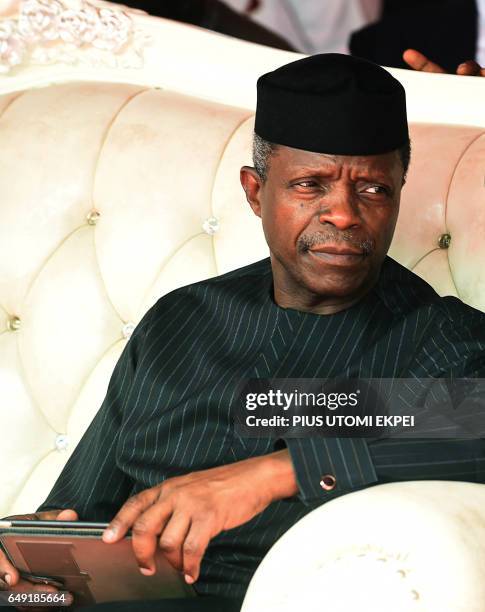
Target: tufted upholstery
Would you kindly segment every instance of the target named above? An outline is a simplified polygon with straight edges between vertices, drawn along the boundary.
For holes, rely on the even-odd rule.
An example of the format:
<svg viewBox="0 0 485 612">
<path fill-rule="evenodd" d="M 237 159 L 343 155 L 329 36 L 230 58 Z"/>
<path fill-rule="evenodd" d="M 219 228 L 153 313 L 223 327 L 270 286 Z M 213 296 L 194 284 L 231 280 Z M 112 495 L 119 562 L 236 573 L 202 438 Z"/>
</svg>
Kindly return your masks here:
<svg viewBox="0 0 485 612">
<path fill-rule="evenodd" d="M 43 499 L 101 403 L 112 370 L 134 325 L 155 300 L 175 287 L 224 272 L 268 255 L 258 219 L 252 215 L 239 187 L 238 168 L 249 161 L 253 101 L 242 96 L 240 106 L 232 106 L 240 91 L 253 91 L 256 75 L 291 58 L 289 54 L 262 48 L 190 28 L 145 17 L 139 20 L 161 35 L 147 57 L 152 72 L 145 69 L 135 78 L 124 72 L 93 71 L 93 79 L 86 83 L 86 69 L 33 68 L 29 87 L 28 70 L 2 83 L 0 101 L 0 360 L 1 417 L 5 427 L 0 454 L 2 465 L 0 515 L 31 511 Z M 482 239 L 485 228 L 483 161 L 485 154 L 485 117 L 481 120 L 480 109 L 463 116 L 463 126 L 449 125 L 441 105 L 436 114 L 442 123 L 430 124 L 429 98 L 423 99 L 423 114 L 419 113 L 421 94 L 430 92 L 429 80 L 453 102 L 458 98 L 456 77 L 414 75 L 392 71 L 401 77 L 408 90 L 414 149 L 414 159 L 403 198 L 402 210 L 391 254 L 433 284 L 441 294 L 454 294 L 485 311 L 485 244 Z M 210 100 L 207 79 L 198 87 L 182 82 L 173 67 L 178 60 L 186 71 L 187 51 L 174 52 L 205 40 L 208 48 L 192 55 L 196 83 L 202 56 L 220 77 Z M 438 247 L 439 237 L 449 232 L 452 239 L 448 249 Z M 226 89 L 221 83 L 224 73 L 235 87 Z M 478 87 L 464 78 L 464 92 Z M 241 67 L 241 83 L 235 83 L 234 73 Z"/>
</svg>

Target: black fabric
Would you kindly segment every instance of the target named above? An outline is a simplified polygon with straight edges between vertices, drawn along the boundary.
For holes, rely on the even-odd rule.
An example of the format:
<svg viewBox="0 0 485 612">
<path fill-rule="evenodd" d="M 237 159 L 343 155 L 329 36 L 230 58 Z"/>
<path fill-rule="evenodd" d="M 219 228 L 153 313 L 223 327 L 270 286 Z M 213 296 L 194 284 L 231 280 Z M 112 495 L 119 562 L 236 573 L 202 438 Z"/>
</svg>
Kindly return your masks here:
<svg viewBox="0 0 485 612">
<path fill-rule="evenodd" d="M 109 521 L 130 496 L 175 476 L 268 454 L 276 450 L 273 438 L 242 438 L 234 429 L 234 413 L 242 380 L 250 378 L 436 378 L 485 377 L 485 315 L 452 297 L 441 298 L 427 283 L 391 259 L 386 257 L 378 282 L 365 298 L 348 309 L 326 316 L 278 307 L 273 298 L 270 259 L 174 291 L 161 298 L 139 323 L 116 366 L 103 404 L 40 509 L 75 508 L 82 520 Z M 485 441 L 399 439 L 368 441 L 363 438 L 284 438 L 294 466 L 299 489 L 296 497 L 276 501 L 246 524 L 220 533 L 212 540 L 203 559 L 200 577 L 194 585 L 197 593 L 242 598 L 257 567 L 276 540 L 310 510 L 339 496 L 382 482 L 425 479 L 485 482 Z M 323 474 L 334 474 L 338 486 L 325 492 L 319 484 Z"/>
<path fill-rule="evenodd" d="M 382 8 L 381 15 L 384 17 L 397 13 L 403 9 L 404 5 L 403 0 L 382 0 Z M 424 6 L 435 6 L 437 9 L 443 2 L 443 0 L 406 0 L 405 4 L 405 8 L 409 10 L 409 9 L 418 10 Z"/>
<path fill-rule="evenodd" d="M 369 155 L 385 153 L 399 148 L 405 144 L 409 138 L 407 121 L 405 92 L 403 86 L 383 68 L 367 61 L 340 54 L 319 54 L 290 63 L 260 77 L 257 84 L 258 96 L 255 123 L 255 132 L 264 139 L 273 143 L 319 153 L 346 155 Z"/>
<path fill-rule="evenodd" d="M 454 73 L 459 64 L 476 56 L 478 32 L 478 14 L 475 0 L 443 0 L 439 2 L 424 0 L 418 4 L 400 1 L 382 20 L 354 33 L 351 38 L 350 49 L 353 55 L 364 58 L 382 65 L 399 68 L 409 68 L 402 58 L 403 52 L 409 48 L 416 49 L 450 73 Z"/>
<path fill-rule="evenodd" d="M 205 597 L 198 597 L 191 599 L 171 599 L 147 601 L 137 601 L 115 602 L 106 603 L 82 608 L 83 612 L 191 612 L 239 612 L 242 605 L 242 600 L 233 599 L 218 597 L 207 596 Z"/>
<path fill-rule="evenodd" d="M 201 22 L 208 9 L 208 0 L 127 0 L 124 4 L 143 10 L 153 15 L 197 25 Z"/>
<path fill-rule="evenodd" d="M 223 2 L 211 0 L 207 4 L 207 9 L 202 20 L 198 25 L 214 31 L 247 41 L 283 50 L 295 51 L 294 47 L 285 39 L 281 36 L 249 18 L 232 9 Z"/>
</svg>

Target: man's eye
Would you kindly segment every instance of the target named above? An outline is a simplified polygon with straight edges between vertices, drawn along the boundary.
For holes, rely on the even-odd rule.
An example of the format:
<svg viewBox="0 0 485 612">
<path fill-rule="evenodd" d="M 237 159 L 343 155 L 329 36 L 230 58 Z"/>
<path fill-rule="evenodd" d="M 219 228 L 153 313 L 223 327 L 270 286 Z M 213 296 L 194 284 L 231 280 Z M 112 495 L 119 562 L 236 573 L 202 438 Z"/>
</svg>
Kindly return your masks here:
<svg viewBox="0 0 485 612">
<path fill-rule="evenodd" d="M 317 183 L 314 181 L 301 181 L 296 184 L 298 186 L 300 186 L 306 188 L 313 188 L 317 186 Z"/>
<path fill-rule="evenodd" d="M 365 188 L 365 193 L 378 194 L 388 194 L 388 190 L 384 187 L 379 185 L 372 185 Z"/>
</svg>

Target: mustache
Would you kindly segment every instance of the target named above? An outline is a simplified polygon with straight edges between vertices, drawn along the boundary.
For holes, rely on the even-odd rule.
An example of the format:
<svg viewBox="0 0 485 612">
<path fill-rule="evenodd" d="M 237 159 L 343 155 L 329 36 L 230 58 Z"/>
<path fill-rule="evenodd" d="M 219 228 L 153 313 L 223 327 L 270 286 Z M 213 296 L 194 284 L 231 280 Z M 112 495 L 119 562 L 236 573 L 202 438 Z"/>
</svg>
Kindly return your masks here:
<svg viewBox="0 0 485 612">
<path fill-rule="evenodd" d="M 297 241 L 297 249 L 299 253 L 305 253 L 311 248 L 317 245 L 321 245 L 330 244 L 334 245 L 339 244 L 347 244 L 361 251 L 366 256 L 372 253 L 375 249 L 375 241 L 368 237 L 356 236 L 354 232 L 350 231 L 323 231 L 310 234 L 302 234 Z"/>
</svg>

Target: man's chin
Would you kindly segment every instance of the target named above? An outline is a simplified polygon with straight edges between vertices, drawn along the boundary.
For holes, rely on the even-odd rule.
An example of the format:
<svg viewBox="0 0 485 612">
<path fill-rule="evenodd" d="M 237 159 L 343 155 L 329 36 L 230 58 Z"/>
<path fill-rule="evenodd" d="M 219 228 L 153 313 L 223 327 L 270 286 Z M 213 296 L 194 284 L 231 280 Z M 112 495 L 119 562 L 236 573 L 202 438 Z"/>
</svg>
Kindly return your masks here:
<svg viewBox="0 0 485 612">
<path fill-rule="evenodd" d="M 300 280 L 307 290 L 313 294 L 325 296 L 333 296 L 337 298 L 351 298 L 366 293 L 366 287 L 372 284 L 371 276 L 370 261 L 364 258 L 358 261 L 342 262 L 336 264 L 324 260 L 316 265 L 306 265 L 302 266 Z"/>
</svg>

